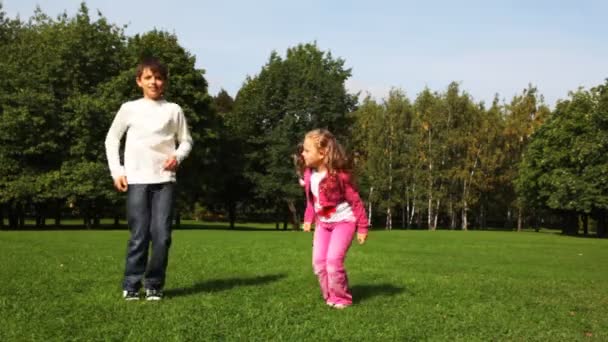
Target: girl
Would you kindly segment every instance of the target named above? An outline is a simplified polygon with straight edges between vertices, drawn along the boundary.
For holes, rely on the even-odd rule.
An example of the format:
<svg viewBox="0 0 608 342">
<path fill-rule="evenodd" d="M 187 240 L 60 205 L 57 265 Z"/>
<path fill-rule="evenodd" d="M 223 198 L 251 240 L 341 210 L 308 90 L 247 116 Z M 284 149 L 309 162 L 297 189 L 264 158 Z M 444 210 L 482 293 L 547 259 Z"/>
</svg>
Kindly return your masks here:
<svg viewBox="0 0 608 342">
<path fill-rule="evenodd" d="M 342 147 L 331 133 L 323 128 L 308 132 L 305 136 L 301 155 L 305 166 L 303 173 L 307 204 L 305 213 L 303 229 L 308 233 L 311 229 L 311 223 L 316 220 L 316 226 L 313 243 L 313 269 L 318 278 L 323 297 L 327 304 L 333 308 L 342 309 L 352 304 L 352 296 L 348 286 L 348 281 L 344 265 L 346 253 L 350 246 L 356 229 L 358 243 L 363 244 L 367 238 L 368 224 L 363 204 L 357 191 L 351 180 L 350 165 Z"/>
</svg>

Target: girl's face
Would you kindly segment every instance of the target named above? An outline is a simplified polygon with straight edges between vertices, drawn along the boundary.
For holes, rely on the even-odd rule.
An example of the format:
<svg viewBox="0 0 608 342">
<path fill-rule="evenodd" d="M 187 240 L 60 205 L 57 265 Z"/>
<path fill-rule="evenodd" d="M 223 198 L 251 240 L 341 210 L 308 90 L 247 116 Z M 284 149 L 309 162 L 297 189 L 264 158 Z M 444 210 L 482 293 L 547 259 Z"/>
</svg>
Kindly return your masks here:
<svg viewBox="0 0 608 342">
<path fill-rule="evenodd" d="M 316 144 L 315 144 L 314 140 L 308 138 L 304 140 L 303 147 L 302 156 L 307 167 L 313 168 L 317 168 L 324 165 L 325 153 L 317 148 Z"/>
</svg>

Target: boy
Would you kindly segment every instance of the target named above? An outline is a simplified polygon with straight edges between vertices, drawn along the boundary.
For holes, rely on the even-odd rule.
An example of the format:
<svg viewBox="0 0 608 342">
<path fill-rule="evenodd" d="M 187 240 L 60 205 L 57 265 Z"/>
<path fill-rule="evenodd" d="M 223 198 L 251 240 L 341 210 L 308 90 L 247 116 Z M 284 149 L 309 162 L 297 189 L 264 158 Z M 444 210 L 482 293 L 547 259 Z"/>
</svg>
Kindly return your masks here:
<svg viewBox="0 0 608 342">
<path fill-rule="evenodd" d="M 183 111 L 179 105 L 166 101 L 163 96 L 168 74 L 166 67 L 155 59 L 145 59 L 137 67 L 136 83 L 142 90 L 144 98 L 124 103 L 117 113 L 108 132 L 105 142 L 106 152 L 109 166 L 116 190 L 127 193 L 127 215 L 131 234 L 128 243 L 123 288 L 123 299 L 128 300 L 138 300 L 143 278 L 147 300 L 162 300 L 171 236 L 172 208 L 174 197 L 177 167 L 191 151 L 192 140 Z M 121 138 L 127 132 L 124 155 L 124 167 L 120 163 L 119 150 Z M 148 252 L 150 241 L 152 245 L 151 256 L 148 261 Z"/>
</svg>

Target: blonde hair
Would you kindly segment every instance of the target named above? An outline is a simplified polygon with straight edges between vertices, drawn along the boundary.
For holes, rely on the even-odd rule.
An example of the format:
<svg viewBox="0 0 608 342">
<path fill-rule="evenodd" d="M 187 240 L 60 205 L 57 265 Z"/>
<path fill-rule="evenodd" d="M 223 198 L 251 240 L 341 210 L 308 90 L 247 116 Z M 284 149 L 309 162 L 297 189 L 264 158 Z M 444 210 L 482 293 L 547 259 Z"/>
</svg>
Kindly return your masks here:
<svg viewBox="0 0 608 342">
<path fill-rule="evenodd" d="M 296 148 L 296 150 L 292 157 L 296 171 L 298 177 L 303 178 L 306 167 L 304 159 L 302 156 L 303 147 L 303 143 L 299 143 Z"/>
<path fill-rule="evenodd" d="M 325 153 L 326 157 L 325 163 L 329 173 L 334 173 L 337 171 L 351 171 L 352 167 L 351 161 L 348 157 L 344 149 L 337 141 L 334 135 L 326 129 L 316 129 L 308 132 L 305 136 L 305 140 L 309 139 L 313 141 L 316 148 Z"/>
</svg>

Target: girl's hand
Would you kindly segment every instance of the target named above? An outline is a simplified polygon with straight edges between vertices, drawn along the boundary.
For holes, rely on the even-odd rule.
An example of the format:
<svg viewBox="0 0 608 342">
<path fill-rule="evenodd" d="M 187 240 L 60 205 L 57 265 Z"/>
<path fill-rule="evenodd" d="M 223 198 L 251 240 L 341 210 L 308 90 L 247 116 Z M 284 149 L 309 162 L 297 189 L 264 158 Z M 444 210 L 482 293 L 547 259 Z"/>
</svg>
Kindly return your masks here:
<svg viewBox="0 0 608 342">
<path fill-rule="evenodd" d="M 361 233 L 357 233 L 357 240 L 360 245 L 364 244 L 367 238 L 367 233 L 363 234 Z"/>
<path fill-rule="evenodd" d="M 311 223 L 304 223 L 302 227 L 304 232 L 310 232 L 311 230 Z"/>
</svg>

